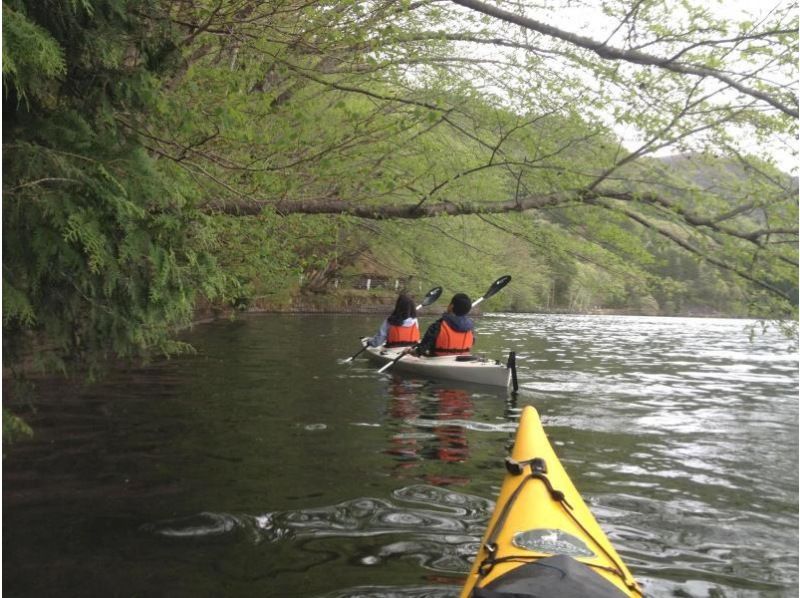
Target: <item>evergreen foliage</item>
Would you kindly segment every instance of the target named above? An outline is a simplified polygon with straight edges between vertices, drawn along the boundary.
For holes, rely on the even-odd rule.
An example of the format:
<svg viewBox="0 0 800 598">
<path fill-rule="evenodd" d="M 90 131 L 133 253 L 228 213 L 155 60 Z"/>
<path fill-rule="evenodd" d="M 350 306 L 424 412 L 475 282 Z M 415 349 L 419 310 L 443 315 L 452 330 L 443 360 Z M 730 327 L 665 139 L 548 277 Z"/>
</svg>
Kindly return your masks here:
<svg viewBox="0 0 800 598">
<path fill-rule="evenodd" d="M 12 369 L 28 357 L 40 370 L 81 371 L 94 375 L 109 359 L 172 352 L 187 348 L 171 337 L 175 327 L 190 322 L 197 295 L 221 296 L 225 283 L 212 254 L 197 244 L 206 217 L 188 207 L 183 190 L 169 179 L 138 141 L 115 122 L 118 115 L 149 110 L 159 84 L 151 65 L 137 57 L 162 41 L 146 36 L 130 5 L 110 2 L 53 5 L 4 3 L 4 34 L 5 50 L 4 145 L 3 281 L 4 363 Z"/>
</svg>

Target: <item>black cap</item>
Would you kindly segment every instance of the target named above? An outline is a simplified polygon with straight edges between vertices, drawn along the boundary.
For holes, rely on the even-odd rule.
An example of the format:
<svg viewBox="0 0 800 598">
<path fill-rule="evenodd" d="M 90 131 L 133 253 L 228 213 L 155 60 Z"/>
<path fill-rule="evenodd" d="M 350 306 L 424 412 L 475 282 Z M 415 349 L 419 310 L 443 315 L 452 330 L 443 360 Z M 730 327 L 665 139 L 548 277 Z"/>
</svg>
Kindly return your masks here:
<svg viewBox="0 0 800 598">
<path fill-rule="evenodd" d="M 453 312 L 458 316 L 463 316 L 469 313 L 472 305 L 472 301 L 466 294 L 462 293 L 458 293 L 452 297 L 451 302 L 453 306 Z"/>
</svg>

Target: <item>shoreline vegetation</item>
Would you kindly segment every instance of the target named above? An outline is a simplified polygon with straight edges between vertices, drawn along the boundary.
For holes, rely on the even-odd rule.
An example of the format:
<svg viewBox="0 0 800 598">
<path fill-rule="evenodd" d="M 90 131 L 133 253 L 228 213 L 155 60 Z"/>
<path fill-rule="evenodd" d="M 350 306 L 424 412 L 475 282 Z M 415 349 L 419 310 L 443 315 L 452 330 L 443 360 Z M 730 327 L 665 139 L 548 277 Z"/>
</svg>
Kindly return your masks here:
<svg viewBox="0 0 800 598">
<path fill-rule="evenodd" d="M 359 295 L 307 295 L 303 294 L 293 297 L 289 301 L 273 302 L 262 299 L 240 302 L 236 307 L 230 306 L 207 305 L 199 306 L 192 321 L 192 325 L 233 317 L 238 314 L 255 314 L 278 313 L 303 315 L 304 314 L 339 314 L 346 315 L 385 314 L 390 312 L 396 298 L 396 294 L 375 293 L 364 293 Z M 543 306 L 530 310 L 521 310 L 505 308 L 488 312 L 539 314 L 590 315 L 665 317 L 719 318 L 742 319 L 759 319 L 749 316 L 735 315 L 701 308 L 669 313 L 661 310 L 645 309 L 634 307 L 617 308 L 597 307 L 586 309 L 571 309 L 567 307 L 547 307 Z M 422 317 L 439 314 L 434 304 Z M 480 316 L 486 313 L 477 308 L 471 315 Z"/>
</svg>

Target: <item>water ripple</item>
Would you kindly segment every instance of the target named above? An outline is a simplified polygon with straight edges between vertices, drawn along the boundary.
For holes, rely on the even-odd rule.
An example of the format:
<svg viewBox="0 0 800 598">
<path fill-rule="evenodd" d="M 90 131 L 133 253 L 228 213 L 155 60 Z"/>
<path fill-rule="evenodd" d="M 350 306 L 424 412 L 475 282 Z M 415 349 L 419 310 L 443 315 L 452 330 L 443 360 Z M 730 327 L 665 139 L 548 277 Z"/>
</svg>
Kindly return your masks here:
<svg viewBox="0 0 800 598">
<path fill-rule="evenodd" d="M 512 433 L 516 428 L 516 422 L 491 423 L 461 419 L 444 419 L 440 420 L 421 418 L 410 418 L 405 420 L 406 425 L 421 428 L 431 428 L 455 426 L 472 431 L 483 432 L 499 432 Z"/>
<path fill-rule="evenodd" d="M 307 539 L 339 538 L 342 542 L 342 551 L 346 554 L 348 544 L 345 539 L 354 540 L 386 536 L 386 541 L 377 548 L 371 542 L 369 552 L 359 555 L 358 564 L 371 566 L 393 557 L 411 558 L 425 568 L 450 573 L 467 573 L 494 504 L 490 500 L 433 486 L 413 485 L 398 489 L 391 495 L 397 502 L 367 497 L 363 497 L 324 507 L 249 515 L 204 512 L 197 515 L 145 524 L 140 528 L 147 533 L 178 540 L 239 541 L 251 543 L 291 541 L 296 542 Z M 400 503 L 408 503 L 426 506 L 408 506 Z M 396 536 L 406 536 L 402 541 Z"/>
</svg>

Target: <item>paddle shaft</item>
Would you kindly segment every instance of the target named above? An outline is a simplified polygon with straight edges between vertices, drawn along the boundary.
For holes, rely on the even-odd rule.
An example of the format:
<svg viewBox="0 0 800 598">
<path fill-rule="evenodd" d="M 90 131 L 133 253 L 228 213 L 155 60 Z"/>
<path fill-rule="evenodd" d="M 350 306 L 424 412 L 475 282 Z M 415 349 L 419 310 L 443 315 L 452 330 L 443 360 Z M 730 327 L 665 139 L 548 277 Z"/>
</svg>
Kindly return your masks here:
<svg viewBox="0 0 800 598">
<path fill-rule="evenodd" d="M 366 342 L 363 347 L 356 353 L 350 357 L 345 360 L 345 362 L 350 362 L 354 360 L 362 353 L 367 349 L 369 345 Z"/>
<path fill-rule="evenodd" d="M 391 367 L 403 357 L 412 351 L 418 345 L 415 345 L 402 352 L 394 359 L 390 362 L 381 367 L 378 371 L 378 373 L 382 373 Z"/>
</svg>

